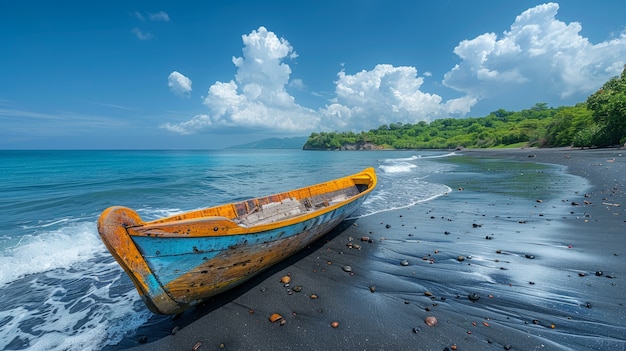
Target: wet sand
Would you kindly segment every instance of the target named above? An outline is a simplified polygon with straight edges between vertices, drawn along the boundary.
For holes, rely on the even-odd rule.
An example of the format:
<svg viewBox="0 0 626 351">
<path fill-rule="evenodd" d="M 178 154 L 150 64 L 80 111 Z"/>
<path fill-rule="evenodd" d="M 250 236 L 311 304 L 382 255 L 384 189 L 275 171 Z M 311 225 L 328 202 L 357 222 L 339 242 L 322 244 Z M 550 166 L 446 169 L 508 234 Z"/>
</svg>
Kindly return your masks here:
<svg viewBox="0 0 626 351">
<path fill-rule="evenodd" d="M 177 317 L 166 317 L 140 330 L 124 345 L 141 350 L 444 350 L 619 350 L 626 349 L 626 173 L 626 150 L 517 149 L 513 150 L 464 150 L 457 156 L 444 160 L 458 165 L 454 171 L 429 177 L 430 181 L 449 185 L 453 191 L 432 201 L 347 222 L 311 247 L 241 286 Z M 273 313 L 281 314 L 285 323 L 269 321 Z M 286 275 L 292 279 L 287 288 L 279 279 Z M 429 316 L 437 319 L 433 327 L 424 322 Z M 541 164 L 563 165 L 568 168 L 546 166 Z"/>
</svg>

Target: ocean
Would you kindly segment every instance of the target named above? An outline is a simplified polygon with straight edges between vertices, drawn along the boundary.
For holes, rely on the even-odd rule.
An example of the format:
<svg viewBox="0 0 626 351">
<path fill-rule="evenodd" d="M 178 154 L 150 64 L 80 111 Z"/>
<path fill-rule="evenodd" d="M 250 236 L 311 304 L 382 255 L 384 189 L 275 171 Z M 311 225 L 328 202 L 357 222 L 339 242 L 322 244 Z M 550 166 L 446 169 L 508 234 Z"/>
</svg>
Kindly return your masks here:
<svg viewBox="0 0 626 351">
<path fill-rule="evenodd" d="M 275 193 L 355 173 L 367 167 L 375 167 L 379 178 L 379 186 L 354 216 L 358 218 L 389 210 L 403 208 L 434 199 L 453 190 L 448 185 L 429 181 L 430 176 L 450 171 L 459 165 L 444 161 L 455 153 L 440 151 L 400 151 L 326 152 L 295 150 L 214 150 L 210 151 L 0 151 L 0 321 L 0 350 L 94 350 L 124 348 L 118 345 L 126 338 L 132 337 L 136 330 L 168 317 L 154 316 L 143 304 L 129 279 L 108 252 L 98 235 L 96 225 L 99 214 L 110 205 L 122 205 L 135 209 L 146 220 L 204 207 Z"/>
</svg>

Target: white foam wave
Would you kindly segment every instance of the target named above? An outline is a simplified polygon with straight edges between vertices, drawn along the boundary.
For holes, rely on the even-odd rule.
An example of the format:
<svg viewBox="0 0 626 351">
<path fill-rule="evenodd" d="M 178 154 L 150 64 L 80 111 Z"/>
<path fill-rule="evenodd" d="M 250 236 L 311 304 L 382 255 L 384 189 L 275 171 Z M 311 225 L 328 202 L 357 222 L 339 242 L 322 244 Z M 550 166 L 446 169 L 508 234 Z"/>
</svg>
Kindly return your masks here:
<svg viewBox="0 0 626 351">
<path fill-rule="evenodd" d="M 25 283 L 31 298 L 40 302 L 25 305 L 13 304 L 12 308 L 0 311 L 0 319 L 7 322 L 0 331 L 0 347 L 17 339 L 27 343 L 29 350 L 73 351 L 78 350 L 101 350 L 104 346 L 118 344 L 128 332 L 145 324 L 152 315 L 144 306 L 132 285 L 119 285 L 119 280 L 123 273 L 115 261 L 91 260 L 84 270 L 56 269 Z"/>
<path fill-rule="evenodd" d="M 407 162 L 397 162 L 387 165 L 380 165 L 379 168 L 385 173 L 403 173 L 410 172 L 412 168 L 418 167 L 414 164 Z"/>
<path fill-rule="evenodd" d="M 400 201 L 396 203 L 388 203 L 388 197 L 384 194 L 376 194 L 370 197 L 364 202 L 362 206 L 364 209 L 349 219 L 354 219 L 366 217 L 380 213 L 406 208 L 422 203 L 427 202 L 448 194 L 453 190 L 450 187 L 443 185 L 442 191 L 438 193 L 435 193 L 429 196 L 415 198 L 411 201 Z M 380 204 L 381 201 L 385 201 L 386 205 L 382 206 Z"/>
<path fill-rule="evenodd" d="M 138 212 L 144 221 L 148 221 L 161 218 L 172 216 L 179 214 L 186 211 L 188 211 L 191 209 L 184 210 L 177 208 L 138 208 L 136 211 Z"/>
<path fill-rule="evenodd" d="M 78 262 L 82 262 L 94 257 L 94 254 L 103 250 L 104 246 L 97 236 L 94 222 L 79 222 L 55 230 L 22 237 L 17 245 L 4 249 L 0 254 L 0 266 L 9 268 L 0 270 L 0 286 L 30 274 L 45 272 L 57 268 L 68 267 Z"/>
<path fill-rule="evenodd" d="M 384 162 L 389 162 L 408 161 L 413 161 L 422 158 L 422 156 L 418 155 L 414 155 L 414 156 L 404 158 L 400 158 L 388 159 L 382 161 Z"/>
<path fill-rule="evenodd" d="M 25 225 L 21 228 L 28 230 L 29 229 L 37 229 L 50 227 L 62 224 L 66 224 L 77 221 L 78 219 L 63 218 L 61 219 L 56 220 L 49 222 L 41 222 L 34 225 Z"/>
<path fill-rule="evenodd" d="M 408 157 L 393 158 L 387 159 L 382 160 L 382 163 L 384 163 L 407 162 L 423 159 L 444 158 L 453 156 L 458 155 L 456 152 L 450 152 L 445 154 L 427 155 L 421 156 L 423 155 L 415 155 Z"/>
<path fill-rule="evenodd" d="M 444 158 L 453 156 L 458 155 L 456 152 L 450 152 L 450 153 L 438 155 L 432 155 L 421 157 L 425 159 L 440 158 Z"/>
</svg>

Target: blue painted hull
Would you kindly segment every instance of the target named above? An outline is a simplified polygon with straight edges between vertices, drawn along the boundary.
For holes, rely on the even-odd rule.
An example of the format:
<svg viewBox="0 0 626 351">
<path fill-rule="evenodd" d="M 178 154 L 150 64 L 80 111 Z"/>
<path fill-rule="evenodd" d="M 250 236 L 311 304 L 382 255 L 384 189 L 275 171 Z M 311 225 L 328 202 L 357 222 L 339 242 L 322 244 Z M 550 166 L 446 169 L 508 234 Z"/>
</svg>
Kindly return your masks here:
<svg viewBox="0 0 626 351">
<path fill-rule="evenodd" d="M 144 301 L 151 310 L 157 313 L 171 314 L 180 312 L 241 283 L 305 247 L 333 229 L 359 207 L 374 188 L 376 180 L 373 170 L 369 169 L 362 173 L 331 182 L 257 199 L 145 223 L 132 210 L 122 207 L 113 207 L 104 212 L 99 223 L 101 237 L 113 255 L 131 277 Z M 265 212 L 282 218 L 275 221 Z M 257 221 L 256 225 L 249 225 L 250 217 Z M 300 194 L 315 194 L 306 197 Z"/>
</svg>

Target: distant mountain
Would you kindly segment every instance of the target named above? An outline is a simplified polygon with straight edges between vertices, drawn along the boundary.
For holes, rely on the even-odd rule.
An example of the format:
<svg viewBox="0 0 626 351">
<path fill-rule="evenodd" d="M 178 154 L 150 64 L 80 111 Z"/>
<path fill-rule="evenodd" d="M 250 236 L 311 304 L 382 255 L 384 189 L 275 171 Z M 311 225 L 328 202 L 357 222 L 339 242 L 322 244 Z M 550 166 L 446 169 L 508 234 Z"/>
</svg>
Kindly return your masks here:
<svg viewBox="0 0 626 351">
<path fill-rule="evenodd" d="M 288 138 L 272 138 L 264 139 L 257 141 L 245 144 L 238 145 L 229 147 L 226 149 L 302 149 L 304 145 L 308 139 L 308 137 L 292 137 Z"/>
</svg>

